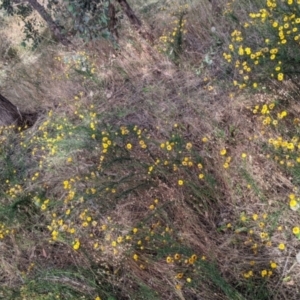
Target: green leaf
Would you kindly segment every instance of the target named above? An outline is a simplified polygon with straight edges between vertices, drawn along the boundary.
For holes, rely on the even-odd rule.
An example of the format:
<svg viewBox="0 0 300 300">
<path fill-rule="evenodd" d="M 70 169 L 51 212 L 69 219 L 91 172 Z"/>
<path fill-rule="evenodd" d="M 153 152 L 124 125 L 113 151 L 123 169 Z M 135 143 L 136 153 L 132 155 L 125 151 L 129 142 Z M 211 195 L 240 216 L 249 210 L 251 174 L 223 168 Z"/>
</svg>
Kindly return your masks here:
<svg viewBox="0 0 300 300">
<path fill-rule="evenodd" d="M 73 11 L 74 13 L 74 6 L 70 4 L 68 6 L 68 11 L 72 13 Z"/>
</svg>

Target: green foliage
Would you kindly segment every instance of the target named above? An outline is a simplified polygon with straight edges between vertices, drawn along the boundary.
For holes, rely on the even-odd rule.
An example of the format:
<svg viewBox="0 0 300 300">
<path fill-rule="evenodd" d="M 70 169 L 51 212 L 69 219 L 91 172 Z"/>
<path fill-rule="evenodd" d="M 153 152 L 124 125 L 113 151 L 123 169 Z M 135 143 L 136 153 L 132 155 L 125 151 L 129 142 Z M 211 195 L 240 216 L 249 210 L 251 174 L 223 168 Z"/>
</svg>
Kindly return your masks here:
<svg viewBox="0 0 300 300">
<path fill-rule="evenodd" d="M 36 49 L 42 40 L 41 36 L 37 27 L 41 27 L 42 26 L 40 22 L 36 22 L 38 21 L 35 19 L 28 20 L 25 18 L 23 18 L 24 24 L 24 34 L 25 34 L 24 38 L 22 42 L 22 46 L 26 47 L 28 43 L 30 44 L 31 42 L 31 46 L 33 50 Z"/>
<path fill-rule="evenodd" d="M 55 18 L 58 23 L 64 26 L 66 30 L 70 31 L 74 34 L 78 34 L 82 38 L 86 40 L 98 39 L 103 36 L 108 37 L 111 35 L 108 29 L 109 23 L 109 8 L 110 0 L 102 0 L 98 1 L 94 0 L 82 0 L 78 1 L 70 0 L 64 0 L 63 4 L 59 3 L 56 1 L 50 1 L 49 4 L 51 8 L 55 14 Z"/>
<path fill-rule="evenodd" d="M 35 49 L 41 41 L 41 36 L 39 30 L 44 25 L 34 17 L 32 17 L 33 8 L 28 4 L 21 3 L 17 5 L 12 5 L 15 3 L 11 0 L 5 0 L 0 2 L 0 9 L 4 10 L 7 14 L 12 16 L 15 15 L 19 17 L 24 23 L 23 31 L 24 35 L 24 38 L 22 42 L 22 46 L 26 47 L 29 43 L 33 49 Z"/>
<path fill-rule="evenodd" d="M 14 14 L 14 8 L 12 4 L 12 1 L 10 0 L 2 0 L 0 3 L 0 9 L 4 9 L 7 13 L 7 14 L 12 15 Z"/>
<path fill-rule="evenodd" d="M 251 280 L 251 279 L 246 282 L 237 284 L 237 289 L 243 294 L 245 298 L 243 299 L 250 299 L 254 298 L 258 300 L 266 300 L 273 299 L 273 294 L 267 287 L 267 281 L 262 279 L 258 280 Z"/>
</svg>

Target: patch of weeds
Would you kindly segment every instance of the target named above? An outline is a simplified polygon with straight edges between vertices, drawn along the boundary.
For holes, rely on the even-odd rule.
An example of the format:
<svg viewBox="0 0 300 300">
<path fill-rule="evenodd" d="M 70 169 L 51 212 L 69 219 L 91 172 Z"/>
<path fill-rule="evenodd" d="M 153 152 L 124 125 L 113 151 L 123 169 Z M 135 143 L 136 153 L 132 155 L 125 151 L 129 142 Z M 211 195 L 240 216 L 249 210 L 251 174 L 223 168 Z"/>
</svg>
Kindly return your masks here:
<svg viewBox="0 0 300 300">
<path fill-rule="evenodd" d="M 247 168 L 241 168 L 240 171 L 242 176 L 245 180 L 247 184 L 247 187 L 253 190 L 254 191 L 256 196 L 263 202 L 267 201 L 266 200 L 266 198 L 262 192 L 262 191 L 259 187 L 257 183 L 253 177 L 248 171 Z"/>
<path fill-rule="evenodd" d="M 240 89 L 247 87 L 251 87 L 257 89 L 265 86 L 268 78 L 281 82 L 287 78 L 294 80 L 297 78 L 297 61 L 299 61 L 299 53 L 291 50 L 298 44 L 299 36 L 298 32 L 300 20 L 299 15 L 298 4 L 294 1 L 266 1 L 254 12 L 250 12 L 247 20 L 240 27 L 235 29 L 231 34 L 231 42 L 228 47 L 229 51 L 223 54 L 228 63 L 236 65 L 236 80 L 232 83 Z"/>
<path fill-rule="evenodd" d="M 172 23 L 174 26 L 173 30 L 169 33 L 165 32 L 159 39 L 160 42 L 157 47 L 160 52 L 164 53 L 172 59 L 176 63 L 178 63 L 181 54 L 183 50 L 184 33 L 188 32 L 184 29 L 186 22 L 184 18 L 187 13 L 188 5 L 181 6 L 174 11 L 171 15 L 176 18 Z"/>
</svg>

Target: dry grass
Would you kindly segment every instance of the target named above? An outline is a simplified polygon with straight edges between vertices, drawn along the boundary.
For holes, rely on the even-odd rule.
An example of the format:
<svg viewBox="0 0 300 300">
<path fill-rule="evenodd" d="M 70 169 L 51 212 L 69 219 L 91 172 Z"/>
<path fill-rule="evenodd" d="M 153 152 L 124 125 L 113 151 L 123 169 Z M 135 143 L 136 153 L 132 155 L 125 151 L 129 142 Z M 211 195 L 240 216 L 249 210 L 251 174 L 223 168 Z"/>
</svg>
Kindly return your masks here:
<svg viewBox="0 0 300 300">
<path fill-rule="evenodd" d="M 14 290 L 16 299 L 49 299 L 58 295 L 63 299 L 94 299 L 98 295 L 106 299 L 299 299 L 299 265 L 294 258 L 299 250 L 299 241 L 290 231 L 299 221 L 298 214 L 289 209 L 288 197 L 296 187 L 292 173 L 273 159 L 274 155 L 267 146 L 269 137 L 289 129 L 274 129 L 263 126 L 258 116 L 251 112 L 256 104 L 271 103 L 278 97 L 272 94 L 248 95 L 244 92 L 233 94 L 229 83 L 231 79 L 224 69 L 221 43 L 226 43 L 228 30 L 233 25 L 217 12 L 210 14 L 212 8 L 208 1 L 194 1 L 189 10 L 184 52 L 177 66 L 125 25 L 121 30 L 120 50 L 116 50 L 108 43 L 93 42 L 85 45 L 75 40 L 78 50 L 70 50 L 46 44 L 32 53 L 18 48 L 16 39 L 12 44 L 18 51 L 18 59 L 13 59 L 13 64 L 1 62 L 1 92 L 15 104 L 24 110 L 40 110 L 40 116 L 34 127 L 20 134 L 20 140 L 27 144 L 28 152 L 20 161 L 22 147 L 14 140 L 16 154 L 12 154 L 18 174 L 14 174 L 5 163 L 5 155 L 1 156 L 2 167 L 6 166 L 7 171 L 1 178 L 1 211 L 15 203 L 15 199 L 8 196 L 8 189 L 21 182 L 24 194 L 31 199 L 28 206 L 16 205 L 15 216 L 4 220 L 11 232 L 0 243 L 0 280 L 4 293 Z M 129 140 L 133 145 L 133 154 L 126 154 L 125 147 L 128 140 L 115 140 L 121 151 L 107 156 L 108 162 L 104 170 L 98 168 L 101 151 L 101 130 L 114 133 L 121 126 L 135 126 L 144 130 L 143 139 L 149 138 L 150 154 L 138 148 L 138 138 Z M 51 232 L 47 228 L 53 219 L 53 212 L 66 221 L 64 201 L 70 191 L 63 188 L 63 181 L 76 179 L 73 187 L 76 193 L 70 219 L 72 226 L 76 226 L 81 245 L 78 251 L 73 249 L 72 238 L 64 232 L 58 241 L 51 240 Z M 204 167 L 205 181 L 199 181 L 197 169 L 180 169 L 179 173 L 173 172 L 162 164 L 158 164 L 156 176 L 150 177 L 145 170 L 157 159 L 179 161 L 185 155 L 191 155 L 195 160 L 200 157 Z M 157 40 L 173 19 L 168 9 L 153 16 L 143 15 L 144 22 L 156 27 L 153 32 Z M 64 62 L 83 51 L 88 55 L 88 64 L 96 66 L 96 72 L 91 76 L 74 71 L 75 65 L 69 65 Z M 172 155 L 160 149 L 159 144 L 177 136 L 184 146 Z M 48 149 L 48 137 L 53 139 L 62 132 L 65 138 L 54 155 L 43 152 L 42 146 Z M 80 225 L 80 214 L 85 208 L 98 226 L 85 228 Z M 33 204 L 36 195 L 42 199 L 51 198 L 51 204 L 44 212 Z M 261 270 L 270 269 L 270 261 L 276 261 L 278 266 L 269 278 L 261 278 Z M 299 104 L 292 98 L 282 100 L 291 112 L 299 111 Z M 97 116 L 96 140 L 91 139 L 91 115 L 95 112 Z M 54 126 L 46 127 L 49 136 L 43 139 L 44 132 L 39 129 L 49 118 Z M 265 231 L 270 235 L 272 244 L 268 245 L 259 235 Z M 130 241 L 111 246 L 120 237 L 130 236 Z M 185 265 L 184 261 L 195 254 L 199 257 L 196 262 Z M 178 252 L 182 257 L 182 261 L 167 262 L 168 257 L 173 258 Z M 251 269 L 256 275 L 252 278 L 246 279 L 242 275 Z M 181 175 L 187 183 L 182 189 L 177 183 Z M 156 197 L 160 201 L 155 210 L 149 209 Z M 185 145 L 188 141 L 193 144 L 192 152 L 186 152 Z M 0 50 L 4 54 L 11 45 L 8 41 Z M 227 157 L 232 157 L 228 168 L 222 167 Z M 117 189 L 116 194 L 104 190 L 102 186 Z M 278 250 L 279 243 L 285 243 L 286 251 Z M 122 164 L 117 163 L 120 156 L 129 159 Z M 96 196 L 85 189 L 97 188 Z M 94 252 L 95 241 L 103 248 Z M 220 155 L 222 148 L 227 150 L 226 156 Z M 37 171 L 41 174 L 36 180 L 32 179 Z M 258 246 L 256 254 L 252 247 L 255 242 Z M 49 110 L 54 110 L 51 119 L 47 114 Z M 73 133 L 73 138 L 66 137 L 69 131 Z M 81 196 L 88 199 L 83 203 L 79 200 Z M 43 161 L 43 168 L 38 168 L 39 161 Z M 176 278 L 182 271 L 184 279 Z M 206 58 L 212 60 L 212 64 L 205 63 Z M 258 214 L 258 220 L 253 220 L 253 214 Z M 138 228 L 138 234 L 133 234 L 133 228 Z M 69 156 L 74 161 L 67 163 Z M 240 220 L 244 214 L 247 220 Z"/>
</svg>

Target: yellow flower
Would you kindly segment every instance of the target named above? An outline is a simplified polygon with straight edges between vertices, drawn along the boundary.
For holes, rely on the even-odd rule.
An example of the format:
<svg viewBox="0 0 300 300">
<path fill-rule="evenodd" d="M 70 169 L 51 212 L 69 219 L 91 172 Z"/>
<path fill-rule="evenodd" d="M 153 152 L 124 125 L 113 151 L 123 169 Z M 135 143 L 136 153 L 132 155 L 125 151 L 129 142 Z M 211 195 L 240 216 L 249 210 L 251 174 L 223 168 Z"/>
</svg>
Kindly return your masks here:
<svg viewBox="0 0 300 300">
<path fill-rule="evenodd" d="M 70 189 L 71 187 L 71 186 L 68 180 L 64 181 L 63 180 L 64 189 Z"/>
<path fill-rule="evenodd" d="M 204 174 L 200 173 L 202 174 L 199 174 L 198 178 L 199 176 L 199 179 L 203 179 L 204 178 Z"/>
<path fill-rule="evenodd" d="M 275 107 L 275 103 L 271 103 L 270 105 L 269 103 L 269 109 L 273 109 Z"/>
<path fill-rule="evenodd" d="M 261 273 L 262 278 L 263 277 L 267 276 L 268 273 L 267 270 L 262 270 Z"/>
<path fill-rule="evenodd" d="M 276 263 L 271 261 L 270 263 L 270 267 L 273 269 L 276 269 L 277 268 L 277 264 Z"/>
<path fill-rule="evenodd" d="M 175 261 L 176 260 L 179 260 L 181 256 L 179 255 L 181 254 L 176 253 L 174 256 Z"/>
<path fill-rule="evenodd" d="M 226 170 L 229 166 L 229 165 L 226 161 L 223 165 L 223 166 Z"/>
<path fill-rule="evenodd" d="M 73 243 L 73 248 L 74 250 L 78 250 L 80 247 L 80 243 L 79 239 L 75 239 L 75 241 Z"/>
<path fill-rule="evenodd" d="M 244 50 L 242 46 L 240 46 L 238 52 L 238 53 L 240 56 L 244 55 Z"/>
<path fill-rule="evenodd" d="M 202 142 L 205 142 L 203 143 L 208 142 L 208 138 L 207 137 L 203 137 L 202 140 Z"/>
<path fill-rule="evenodd" d="M 290 203 L 290 208 L 295 211 L 299 208 L 299 206 L 298 202 L 294 199 L 291 199 L 289 205 Z"/>
<path fill-rule="evenodd" d="M 258 218 L 258 215 L 257 214 L 253 214 L 252 217 L 255 222 Z"/>
<path fill-rule="evenodd" d="M 143 149 L 147 148 L 147 146 L 143 140 L 142 139 L 139 143 L 142 149 L 143 147 Z"/>
<path fill-rule="evenodd" d="M 189 150 L 192 148 L 192 143 L 187 143 L 186 145 L 186 149 Z"/>
<path fill-rule="evenodd" d="M 283 73 L 278 73 L 277 78 L 280 82 L 281 81 L 285 78 L 284 77 Z"/>
<path fill-rule="evenodd" d="M 139 255 L 135 254 L 134 253 L 133 258 L 136 262 L 137 261 L 139 257 L 137 256 Z"/>
<path fill-rule="evenodd" d="M 245 49 L 246 54 L 249 55 L 251 54 L 251 48 L 247 47 Z"/>
<path fill-rule="evenodd" d="M 89 226 L 88 222 L 83 222 L 82 225 L 84 227 L 88 227 Z"/>
<path fill-rule="evenodd" d="M 243 222 L 247 221 L 247 218 L 243 212 L 240 217 L 240 220 Z"/>
<path fill-rule="evenodd" d="M 292 229 L 292 230 L 295 235 L 298 235 L 300 232 L 300 228 L 297 226 Z"/>
<path fill-rule="evenodd" d="M 154 210 L 155 206 L 153 204 L 149 206 L 150 211 L 151 210 Z"/>
<path fill-rule="evenodd" d="M 197 260 L 197 255 L 195 254 L 194 253 L 191 257 L 194 261 Z"/>
<path fill-rule="evenodd" d="M 292 194 L 289 195 L 290 200 L 295 200 L 296 199 L 296 195 L 292 193 Z"/>
<path fill-rule="evenodd" d="M 184 182 L 183 180 L 178 180 L 178 185 L 181 186 L 185 183 Z"/>
<path fill-rule="evenodd" d="M 282 111 L 280 115 L 280 118 L 283 118 L 287 116 L 287 112 L 286 111 Z"/>
<path fill-rule="evenodd" d="M 100 300 L 102 299 L 98 296 L 94 299 L 96 300 Z"/>
<path fill-rule="evenodd" d="M 266 117 L 263 121 L 263 125 L 269 125 L 271 122 L 271 118 L 270 117 Z"/>
<path fill-rule="evenodd" d="M 260 222 L 259 225 L 260 228 L 264 228 L 265 227 L 265 223 L 264 222 Z"/>
<path fill-rule="evenodd" d="M 261 114 L 268 114 L 269 113 L 268 106 L 265 104 L 264 104 L 261 110 Z M 257 106 L 254 108 L 258 109 Z"/>
<path fill-rule="evenodd" d="M 166 259 L 167 264 L 168 263 L 172 263 L 173 261 L 172 257 L 168 256 Z"/>
<path fill-rule="evenodd" d="M 129 142 L 126 146 L 127 149 L 130 150 L 132 149 L 132 146 Z"/>
<path fill-rule="evenodd" d="M 247 154 L 246 153 L 242 153 L 241 157 L 244 158 L 248 157 L 247 156 Z"/>
<path fill-rule="evenodd" d="M 120 127 L 121 131 L 121 134 L 124 135 L 128 134 L 129 133 L 128 129 L 124 126 L 122 126 Z"/>
<path fill-rule="evenodd" d="M 278 245 L 278 249 L 283 251 L 285 248 L 285 244 L 284 243 L 281 243 Z"/>
<path fill-rule="evenodd" d="M 224 156 L 224 154 L 225 156 L 227 152 L 226 149 L 222 149 L 220 152 L 220 155 Z"/>
<path fill-rule="evenodd" d="M 260 234 L 261 239 L 266 239 L 268 237 L 268 233 L 262 232 Z"/>
</svg>

